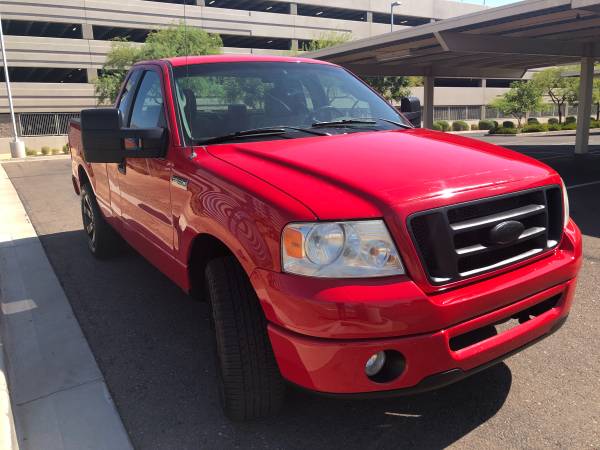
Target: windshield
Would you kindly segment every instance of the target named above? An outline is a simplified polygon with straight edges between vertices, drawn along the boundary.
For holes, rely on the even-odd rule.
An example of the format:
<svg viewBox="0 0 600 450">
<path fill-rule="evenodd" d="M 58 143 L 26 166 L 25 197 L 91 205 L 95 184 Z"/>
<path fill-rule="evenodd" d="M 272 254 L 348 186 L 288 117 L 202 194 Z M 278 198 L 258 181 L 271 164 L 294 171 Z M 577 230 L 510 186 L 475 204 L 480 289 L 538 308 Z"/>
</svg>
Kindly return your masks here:
<svg viewBox="0 0 600 450">
<path fill-rule="evenodd" d="M 346 71 L 338 67 L 321 64 L 280 62 L 241 62 L 200 64 L 174 68 L 177 99 L 185 132 L 189 138 L 200 142 L 242 131 L 266 128 L 289 127 L 309 129 L 320 124 L 323 130 L 323 122 L 341 122 L 330 126 L 342 128 L 337 132 L 392 129 L 411 126 L 398 112 L 362 82 Z M 302 133 L 302 137 L 312 135 Z M 372 119 L 362 121 L 353 119 Z"/>
</svg>

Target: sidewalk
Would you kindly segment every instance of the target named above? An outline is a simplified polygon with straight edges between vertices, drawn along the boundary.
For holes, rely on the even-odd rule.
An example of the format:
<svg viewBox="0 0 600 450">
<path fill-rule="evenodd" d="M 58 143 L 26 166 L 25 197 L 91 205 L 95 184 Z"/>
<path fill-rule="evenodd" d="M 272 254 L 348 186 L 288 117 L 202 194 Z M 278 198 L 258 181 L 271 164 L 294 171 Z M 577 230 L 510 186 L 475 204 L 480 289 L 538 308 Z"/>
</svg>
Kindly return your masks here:
<svg viewBox="0 0 600 450">
<path fill-rule="evenodd" d="M 0 316 L 0 342 L 4 350 L 5 366 L 0 365 L 8 382 L 15 427 L 6 412 L 11 410 L 4 387 L 0 384 L 0 442 L 3 449 L 18 448 L 5 445 L 17 438 L 20 449 L 44 450 L 63 449 L 131 449 L 131 444 L 100 371 L 60 284 L 57 279 L 13 185 L 0 164 L 0 298 L 2 310 Z"/>
</svg>

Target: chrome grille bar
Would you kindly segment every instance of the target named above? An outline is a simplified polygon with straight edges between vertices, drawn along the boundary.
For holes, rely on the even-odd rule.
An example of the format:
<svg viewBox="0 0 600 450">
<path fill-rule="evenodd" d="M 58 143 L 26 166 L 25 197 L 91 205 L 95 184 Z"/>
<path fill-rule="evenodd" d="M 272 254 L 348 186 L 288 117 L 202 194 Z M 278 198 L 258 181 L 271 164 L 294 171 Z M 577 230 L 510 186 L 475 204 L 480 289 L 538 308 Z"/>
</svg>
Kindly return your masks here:
<svg viewBox="0 0 600 450">
<path fill-rule="evenodd" d="M 545 205 L 534 204 L 518 208 L 512 210 L 483 217 L 469 220 L 452 224 L 449 226 L 456 232 L 481 227 L 507 220 L 519 219 L 537 213 L 541 212 L 545 209 Z"/>
</svg>

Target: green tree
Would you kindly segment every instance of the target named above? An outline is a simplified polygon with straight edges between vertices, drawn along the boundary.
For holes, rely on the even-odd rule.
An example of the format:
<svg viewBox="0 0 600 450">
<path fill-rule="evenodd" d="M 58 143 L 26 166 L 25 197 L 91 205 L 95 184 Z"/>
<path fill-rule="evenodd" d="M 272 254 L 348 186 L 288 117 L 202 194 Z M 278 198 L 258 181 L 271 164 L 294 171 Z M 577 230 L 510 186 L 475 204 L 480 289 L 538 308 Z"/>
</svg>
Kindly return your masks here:
<svg viewBox="0 0 600 450">
<path fill-rule="evenodd" d="M 219 35 L 208 33 L 201 29 L 189 27 L 184 24 L 150 32 L 144 44 L 140 45 L 121 40 L 113 41 L 111 49 L 103 66 L 101 74 L 95 82 L 96 94 L 100 103 L 114 102 L 117 96 L 128 69 L 138 61 L 149 60 L 178 56 L 219 54 L 223 44 Z"/>
<path fill-rule="evenodd" d="M 351 33 L 330 31 L 331 32 L 322 33 L 316 38 L 302 45 L 300 49 L 302 51 L 310 52 L 320 50 L 326 48 L 332 47 L 348 42 L 351 38 Z"/>
<path fill-rule="evenodd" d="M 107 103 L 115 101 L 123 81 L 128 71 L 130 66 L 141 59 L 139 46 L 125 41 L 122 39 L 116 39 L 112 42 L 110 51 L 108 54 L 99 77 L 94 81 L 96 95 L 100 104 Z"/>
<path fill-rule="evenodd" d="M 600 119 L 600 78 L 594 78 L 593 83 L 593 100 L 592 100 L 596 108 L 596 120 L 599 121 Z"/>
<path fill-rule="evenodd" d="M 533 81 L 545 95 L 547 95 L 558 108 L 559 123 L 562 123 L 564 104 L 576 102 L 578 97 L 579 81 L 579 77 L 567 77 L 563 76 L 567 68 L 548 68 L 534 75 Z"/>
<path fill-rule="evenodd" d="M 383 76 L 364 77 L 365 81 L 385 98 L 389 101 L 399 101 L 404 97 L 410 95 L 410 87 L 415 86 L 422 86 L 422 77 Z M 331 47 L 345 43 L 351 39 L 350 33 L 329 32 L 322 34 L 315 39 L 302 46 L 301 50 L 309 52 Z"/>
<path fill-rule="evenodd" d="M 523 118 L 527 118 L 529 112 L 540 108 L 542 101 L 542 92 L 538 84 L 528 81 L 516 81 L 511 83 L 509 91 L 492 101 L 489 105 L 500 110 L 505 114 L 509 114 L 516 118 L 520 129 Z"/>
<path fill-rule="evenodd" d="M 410 95 L 410 81 L 408 77 L 396 76 L 371 76 L 363 78 L 365 81 L 385 98 L 389 101 L 398 101 Z"/>
</svg>

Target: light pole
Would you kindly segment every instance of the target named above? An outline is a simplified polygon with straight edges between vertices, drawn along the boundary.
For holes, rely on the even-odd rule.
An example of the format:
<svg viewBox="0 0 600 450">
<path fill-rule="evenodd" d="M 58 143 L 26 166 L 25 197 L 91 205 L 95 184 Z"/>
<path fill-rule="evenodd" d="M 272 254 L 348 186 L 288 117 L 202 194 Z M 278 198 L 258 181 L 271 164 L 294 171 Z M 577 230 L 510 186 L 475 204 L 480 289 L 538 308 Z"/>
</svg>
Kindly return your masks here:
<svg viewBox="0 0 600 450">
<path fill-rule="evenodd" d="M 391 10 L 391 17 L 390 22 L 391 30 L 389 31 L 393 32 L 394 28 L 394 7 L 403 5 L 402 4 L 402 3 L 398 1 L 394 1 L 396 2 L 391 3 L 390 12 Z"/>
<path fill-rule="evenodd" d="M 14 140 L 10 143 L 11 155 L 14 158 L 21 158 L 25 157 L 25 147 L 24 142 L 19 139 L 16 122 L 14 111 L 14 108 L 10 83 L 8 67 L 5 46 L 1 17 L 0 15 L 0 44 L 2 48 L 2 56 L 4 68 L 5 80 L 7 91 L 10 114 L 12 119 Z"/>
</svg>

